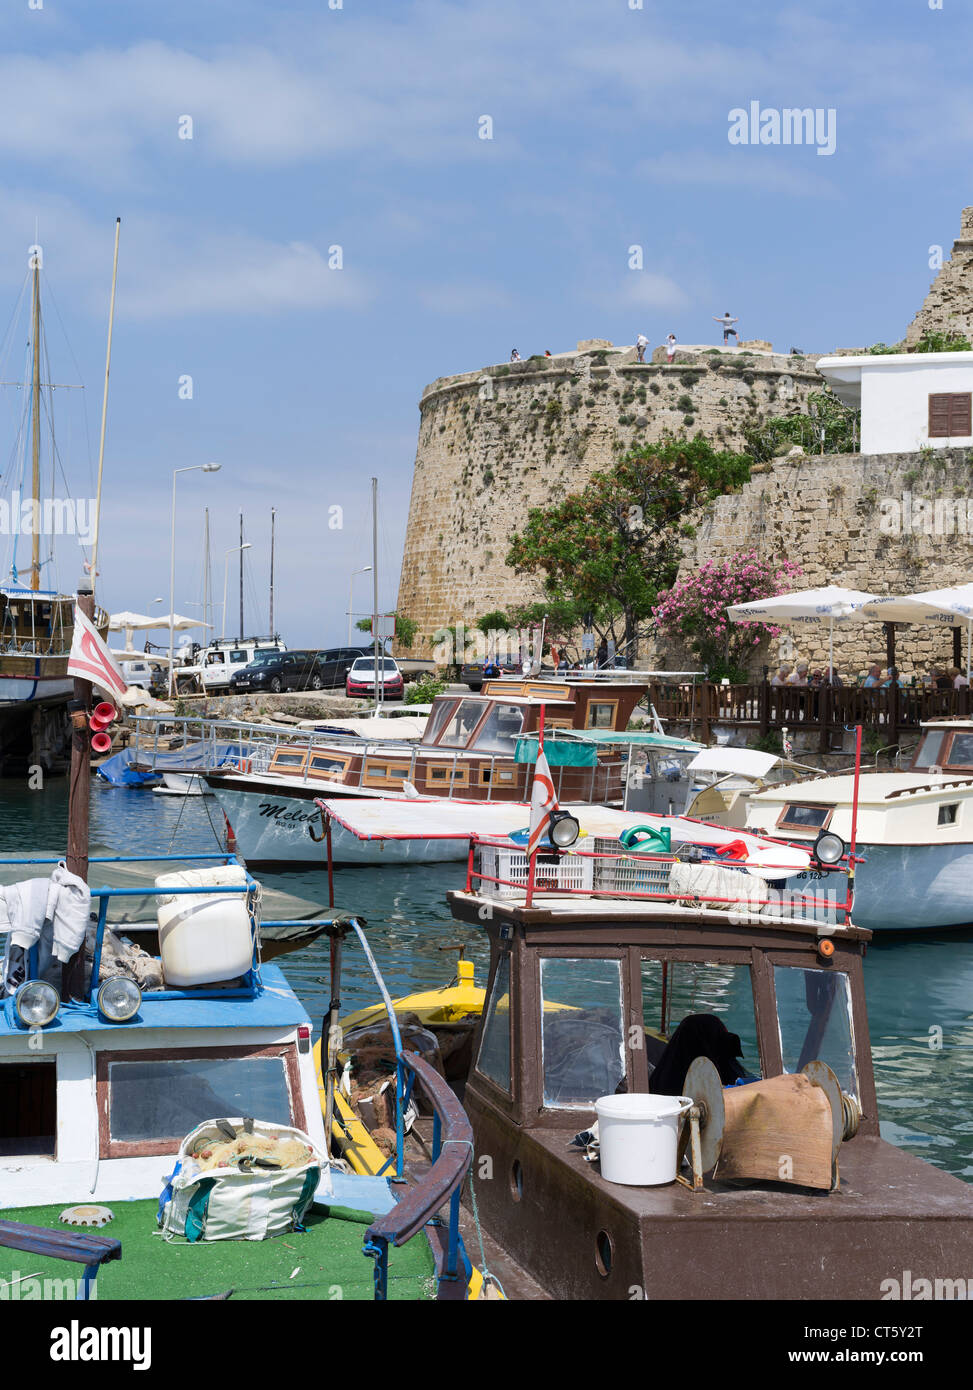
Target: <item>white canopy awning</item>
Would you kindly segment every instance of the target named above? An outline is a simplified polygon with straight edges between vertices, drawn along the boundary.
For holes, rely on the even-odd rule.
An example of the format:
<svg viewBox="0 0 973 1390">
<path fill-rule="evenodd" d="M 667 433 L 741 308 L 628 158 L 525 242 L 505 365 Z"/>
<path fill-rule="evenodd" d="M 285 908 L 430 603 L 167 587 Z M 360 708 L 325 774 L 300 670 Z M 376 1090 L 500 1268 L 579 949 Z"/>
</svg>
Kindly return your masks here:
<svg viewBox="0 0 973 1390">
<path fill-rule="evenodd" d="M 780 760 L 778 755 L 751 749 L 725 747 L 705 748 L 688 765 L 687 772 L 714 772 L 722 775 L 739 774 L 756 778 L 761 778 Z"/>
<path fill-rule="evenodd" d="M 739 623 L 760 622 L 776 625 L 793 626 L 827 626 L 829 641 L 829 669 L 834 670 L 833 651 L 834 626 L 867 619 L 863 607 L 876 596 L 864 592 L 832 585 L 820 588 L 793 592 L 728 607 L 727 612 L 731 621 Z"/>
</svg>

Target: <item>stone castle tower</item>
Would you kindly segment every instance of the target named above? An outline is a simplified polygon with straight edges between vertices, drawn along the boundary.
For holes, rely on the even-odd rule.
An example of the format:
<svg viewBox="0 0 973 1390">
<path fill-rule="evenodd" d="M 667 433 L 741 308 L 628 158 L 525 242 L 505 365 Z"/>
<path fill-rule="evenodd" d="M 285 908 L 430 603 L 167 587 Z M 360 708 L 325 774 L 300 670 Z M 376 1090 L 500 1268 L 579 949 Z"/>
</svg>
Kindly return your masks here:
<svg viewBox="0 0 973 1390">
<path fill-rule="evenodd" d="M 774 353 L 768 343 L 747 343 L 726 352 L 710 346 L 680 347 L 671 365 L 660 347 L 650 362 L 638 363 L 635 348 L 618 349 L 602 339 L 579 343 L 577 350 L 438 379 L 424 390 L 420 405 L 420 428 L 397 609 L 420 624 L 415 650 L 439 627 L 540 597 L 540 581 L 534 576 L 517 577 L 504 563 L 511 534 L 523 526 L 528 511 L 578 489 L 595 470 L 609 467 L 619 454 L 641 443 L 657 441 L 667 432 L 703 433 L 730 448 L 744 447 L 743 427 L 764 417 L 806 410 L 808 393 L 823 389 L 813 356 Z"/>
<path fill-rule="evenodd" d="M 924 301 L 907 332 L 905 342 L 906 348 L 912 348 L 926 331 L 960 333 L 973 341 L 973 207 L 967 207 L 962 212 L 960 237 L 954 242 L 951 258 L 943 264 Z"/>
</svg>

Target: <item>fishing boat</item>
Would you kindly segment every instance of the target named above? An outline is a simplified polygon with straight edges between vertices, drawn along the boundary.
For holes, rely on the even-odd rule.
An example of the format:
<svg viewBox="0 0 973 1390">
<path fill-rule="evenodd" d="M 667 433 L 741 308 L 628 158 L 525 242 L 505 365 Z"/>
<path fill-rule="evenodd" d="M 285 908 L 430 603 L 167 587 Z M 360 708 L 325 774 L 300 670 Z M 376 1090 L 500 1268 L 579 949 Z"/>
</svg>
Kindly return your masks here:
<svg viewBox="0 0 973 1390">
<path fill-rule="evenodd" d="M 404 1051 L 400 1064 L 410 1090 L 422 1090 L 453 1147 L 417 1182 L 333 1171 L 311 1051 L 312 1022 L 278 967 L 260 959 L 259 885 L 239 866 L 209 887 L 158 880 L 154 889 L 163 937 L 161 960 L 128 950 L 111 929 L 111 913 L 146 888 L 95 888 L 96 924 L 89 934 L 89 980 L 78 998 L 62 998 L 42 960 L 32 959 L 27 979 L 0 1008 L 0 1210 L 0 1282 L 17 1281 L 24 1254 L 50 1257 L 43 1276 L 57 1280 L 75 1275 L 79 1296 L 89 1296 L 96 1279 L 98 1300 L 212 1297 L 232 1287 L 235 1297 L 324 1298 L 340 1283 L 343 1298 L 387 1296 L 391 1279 L 397 1297 L 467 1297 L 473 1272 L 456 1228 L 430 1223 L 463 1179 L 471 1158 L 462 1113 L 445 1084 L 422 1060 Z M 160 1172 L 173 1169 L 183 1137 L 212 1121 L 244 1141 L 257 1115 L 260 1129 L 297 1130 L 317 1153 L 312 1205 L 285 1242 L 269 1238 L 254 1247 L 259 1211 L 247 1240 L 226 1240 L 194 1260 L 184 1241 L 159 1241 Z M 173 945 L 184 918 L 218 908 L 235 919 L 235 946 L 227 946 L 229 926 L 215 934 L 228 954 L 223 968 L 201 960 L 189 937 Z M 330 914 L 315 925 L 330 933 L 361 929 L 347 914 Z M 230 859 L 192 855 L 212 867 L 233 868 Z M 126 1257 L 123 1269 L 112 1264 L 119 1241 Z M 23 865 L 52 867 L 56 861 L 24 858 Z M 173 861 L 165 857 L 148 862 L 165 872 Z M 97 1236 L 71 1228 L 98 1224 Z M 305 923 L 268 923 L 265 927 L 302 927 Z M 388 1253 L 418 1236 L 414 1248 Z M 404 1179 L 402 1158 L 391 1175 Z M 204 958 L 214 948 L 200 943 Z"/>
<path fill-rule="evenodd" d="M 254 750 L 248 767 L 205 770 L 203 774 L 227 820 L 236 849 L 251 865 L 322 863 L 321 851 L 312 834 L 319 826 L 316 798 L 437 799 L 475 803 L 521 803 L 526 801 L 542 711 L 546 711 L 546 727 L 575 737 L 548 740 L 547 751 L 557 794 L 565 800 L 621 806 L 625 796 L 626 753 L 587 739 L 587 732 L 624 731 L 647 687 L 621 681 L 487 681 L 479 696 L 436 695 L 420 742 L 408 748 L 401 743 L 328 737 Z M 454 845 L 433 839 L 403 843 L 400 856 L 433 861 L 463 856 Z M 336 862 L 369 862 L 355 842 L 342 839 L 340 848 L 350 857 Z"/>
<path fill-rule="evenodd" d="M 875 932 L 966 927 L 973 925 L 973 721 L 941 720 L 923 724 L 920 740 L 908 771 L 869 774 L 861 779 L 857 844 L 863 860 L 856 879 L 855 922 Z M 823 831 L 850 842 L 855 781 L 852 775 L 818 777 L 791 787 L 768 788 L 749 797 L 745 824 L 751 832 L 767 834 L 801 844 L 812 844 Z"/>
<path fill-rule="evenodd" d="M 880 1134 L 865 1001 L 863 958 L 871 934 L 848 915 L 847 863 L 817 862 L 816 871 L 842 885 L 821 900 L 785 901 L 736 867 L 715 878 L 712 865 L 596 840 L 592 850 L 543 848 L 527 883 L 497 871 L 497 856 L 517 852 L 510 842 L 475 834 L 470 841 L 466 886 L 447 895 L 454 919 L 487 935 L 491 960 L 463 1096 L 479 1158 L 470 1177 L 479 1219 L 512 1268 L 532 1277 L 549 1297 L 576 1300 L 876 1300 L 894 1297 L 911 1278 L 928 1298 L 968 1297 L 973 1198 L 969 1185 L 885 1142 Z M 590 887 L 553 866 L 580 856 L 592 861 Z M 427 1005 L 422 1025 L 436 1033 L 436 1010 Z"/>
</svg>

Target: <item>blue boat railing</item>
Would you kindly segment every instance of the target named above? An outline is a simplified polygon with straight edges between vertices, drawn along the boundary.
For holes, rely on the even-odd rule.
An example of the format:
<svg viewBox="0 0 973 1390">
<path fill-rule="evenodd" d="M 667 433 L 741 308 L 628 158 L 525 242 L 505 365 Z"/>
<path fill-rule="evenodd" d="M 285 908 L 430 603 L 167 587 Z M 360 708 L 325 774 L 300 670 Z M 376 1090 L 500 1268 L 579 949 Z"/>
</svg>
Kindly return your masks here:
<svg viewBox="0 0 973 1390">
<path fill-rule="evenodd" d="M 404 1052 L 395 1009 L 384 980 L 361 926 L 353 918 L 348 925 L 355 931 L 383 999 L 396 1054 L 396 1145 L 394 1155 L 397 1181 L 404 1179 L 405 1113 L 417 1083 L 434 1109 L 432 1168 L 402 1196 L 391 1211 L 374 1222 L 365 1233 L 363 1252 L 375 1260 L 374 1280 L 376 1301 L 387 1300 L 388 1245 L 402 1245 L 427 1226 L 434 1238 L 444 1229 L 437 1213 L 449 1201 L 449 1214 L 443 1242 L 431 1241 L 441 1288 L 452 1283 L 462 1298 L 472 1270 L 458 1229 L 462 1187 L 473 1160 L 473 1132 L 465 1112 L 444 1078 L 415 1052 Z M 392 1164 L 391 1156 L 379 1174 Z"/>
</svg>

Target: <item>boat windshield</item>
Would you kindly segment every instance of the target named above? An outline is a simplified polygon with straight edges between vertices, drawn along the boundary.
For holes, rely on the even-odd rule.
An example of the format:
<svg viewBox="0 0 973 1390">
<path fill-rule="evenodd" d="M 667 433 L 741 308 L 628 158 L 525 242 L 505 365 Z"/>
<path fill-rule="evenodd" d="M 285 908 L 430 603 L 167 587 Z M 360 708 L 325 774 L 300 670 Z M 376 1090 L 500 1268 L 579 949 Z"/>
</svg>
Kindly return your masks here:
<svg viewBox="0 0 973 1390">
<path fill-rule="evenodd" d="M 571 958 L 549 957 L 540 959 L 542 1012 L 543 1102 L 546 1107 L 589 1107 L 598 1097 L 614 1094 L 626 1076 L 623 1031 L 622 964 L 619 958 Z"/>
<path fill-rule="evenodd" d="M 515 705 L 497 703 L 492 706 L 474 745 L 477 751 L 494 754 L 505 753 L 513 756 L 516 740 L 522 731 L 524 719 L 523 709 Z"/>
<path fill-rule="evenodd" d="M 466 746 L 473 731 L 483 714 L 486 704 L 483 700 L 462 699 L 439 740 L 439 746 L 460 747 Z"/>
<path fill-rule="evenodd" d="M 797 1073 L 811 1060 L 822 1060 L 830 1066 L 843 1090 L 856 1097 L 858 1092 L 849 976 L 843 972 L 780 965 L 773 967 L 784 1072 Z"/>
<path fill-rule="evenodd" d="M 965 732 L 956 732 L 953 737 L 948 752 L 947 766 L 968 769 L 973 765 L 973 733 Z"/>
<path fill-rule="evenodd" d="M 498 964 L 488 1006 L 477 1063 L 477 1070 L 508 1092 L 511 1088 L 510 985 L 510 957 L 505 953 Z"/>
<path fill-rule="evenodd" d="M 641 965 L 643 1020 L 650 1074 L 661 1057 L 662 1048 L 685 1019 L 701 1015 L 715 1016 L 729 1033 L 739 1038 L 740 1052 L 735 1059 L 741 1070 L 751 1077 L 760 1077 L 761 1070 L 750 967 L 742 964 L 688 961 L 663 961 L 643 958 Z"/>
<path fill-rule="evenodd" d="M 926 730 L 922 737 L 913 760 L 913 768 L 918 769 L 926 769 L 940 765 L 946 732 L 944 728 Z"/>
</svg>

